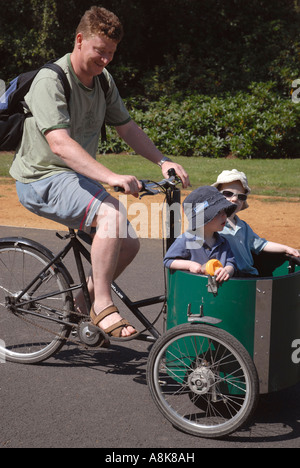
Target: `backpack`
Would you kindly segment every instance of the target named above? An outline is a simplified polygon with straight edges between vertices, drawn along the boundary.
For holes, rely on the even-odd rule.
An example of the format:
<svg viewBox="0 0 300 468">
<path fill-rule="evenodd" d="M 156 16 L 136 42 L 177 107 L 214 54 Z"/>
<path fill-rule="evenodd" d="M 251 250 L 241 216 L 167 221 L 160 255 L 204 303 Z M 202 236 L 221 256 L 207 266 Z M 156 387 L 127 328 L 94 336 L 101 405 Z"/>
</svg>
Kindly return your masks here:
<svg viewBox="0 0 300 468">
<path fill-rule="evenodd" d="M 21 74 L 12 81 L 4 94 L 0 98 L 0 151 L 15 151 L 22 138 L 24 123 L 25 119 L 33 114 L 29 113 L 25 113 L 24 108 L 28 108 L 25 102 L 24 97 L 28 92 L 33 81 L 38 72 L 44 68 L 48 68 L 56 72 L 63 85 L 67 103 L 69 103 L 71 92 L 71 88 L 65 73 L 60 66 L 54 63 L 47 63 L 39 69 Z M 98 75 L 101 86 L 106 98 L 109 87 L 107 80 L 104 74 Z M 106 130 L 104 121 L 101 131 L 101 137 L 102 141 L 106 141 Z"/>
</svg>

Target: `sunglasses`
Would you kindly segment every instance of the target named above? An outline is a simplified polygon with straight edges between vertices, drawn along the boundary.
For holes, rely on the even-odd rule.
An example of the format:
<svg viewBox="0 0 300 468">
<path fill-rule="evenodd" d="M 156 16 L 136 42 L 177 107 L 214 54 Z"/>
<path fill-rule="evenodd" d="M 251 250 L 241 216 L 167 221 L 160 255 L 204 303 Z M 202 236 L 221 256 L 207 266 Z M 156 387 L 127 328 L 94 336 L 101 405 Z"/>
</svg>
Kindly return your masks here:
<svg viewBox="0 0 300 468">
<path fill-rule="evenodd" d="M 241 201 L 246 201 L 248 197 L 248 195 L 246 194 L 240 194 L 232 193 L 234 192 L 227 190 L 225 190 L 221 192 L 226 198 L 231 198 L 236 197 Z"/>
</svg>

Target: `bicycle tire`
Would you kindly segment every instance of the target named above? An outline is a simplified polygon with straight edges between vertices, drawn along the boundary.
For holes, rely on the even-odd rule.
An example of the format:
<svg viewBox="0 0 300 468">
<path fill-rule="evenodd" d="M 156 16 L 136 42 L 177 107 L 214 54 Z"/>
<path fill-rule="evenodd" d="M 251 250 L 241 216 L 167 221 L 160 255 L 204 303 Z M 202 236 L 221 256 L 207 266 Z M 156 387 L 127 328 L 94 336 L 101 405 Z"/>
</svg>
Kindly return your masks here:
<svg viewBox="0 0 300 468">
<path fill-rule="evenodd" d="M 19 311 L 8 305 L 8 301 L 14 301 L 19 295 L 47 265 L 51 259 L 37 248 L 21 241 L 2 243 L 0 247 L 0 360 L 26 364 L 35 364 L 46 360 L 61 349 L 69 335 L 71 330 L 69 326 L 49 320 L 52 318 L 65 321 L 69 319 L 73 306 L 72 294 L 62 292 L 68 289 L 69 285 L 59 268 L 55 264 L 45 272 L 15 307 L 19 307 Z M 54 297 L 47 298 L 47 294 L 58 292 Z M 35 300 L 44 296 L 43 300 Z M 29 301 L 33 301 L 23 306 Z"/>
<path fill-rule="evenodd" d="M 235 432 L 247 422 L 255 409 L 259 395 L 259 383 L 256 368 L 249 354 L 242 344 L 231 335 L 223 330 L 208 325 L 198 324 L 184 324 L 172 328 L 155 343 L 149 355 L 147 371 L 147 380 L 151 396 L 160 411 L 174 426 L 187 433 L 204 438 L 220 438 Z"/>
</svg>

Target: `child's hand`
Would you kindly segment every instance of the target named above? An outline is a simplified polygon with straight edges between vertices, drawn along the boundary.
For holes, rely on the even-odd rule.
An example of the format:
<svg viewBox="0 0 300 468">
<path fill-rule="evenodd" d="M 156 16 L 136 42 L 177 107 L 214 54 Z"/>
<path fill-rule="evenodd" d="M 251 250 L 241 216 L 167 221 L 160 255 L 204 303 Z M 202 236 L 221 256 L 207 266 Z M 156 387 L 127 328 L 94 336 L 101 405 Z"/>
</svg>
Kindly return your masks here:
<svg viewBox="0 0 300 468">
<path fill-rule="evenodd" d="M 300 255 L 299 251 L 293 248 L 286 246 L 286 248 L 285 253 L 292 256 L 299 257 L 300 257 Z"/>
<path fill-rule="evenodd" d="M 232 267 L 228 266 L 228 267 L 218 269 L 215 274 L 216 281 L 222 283 L 220 282 L 228 281 L 230 278 L 234 273 L 234 271 Z"/>
</svg>

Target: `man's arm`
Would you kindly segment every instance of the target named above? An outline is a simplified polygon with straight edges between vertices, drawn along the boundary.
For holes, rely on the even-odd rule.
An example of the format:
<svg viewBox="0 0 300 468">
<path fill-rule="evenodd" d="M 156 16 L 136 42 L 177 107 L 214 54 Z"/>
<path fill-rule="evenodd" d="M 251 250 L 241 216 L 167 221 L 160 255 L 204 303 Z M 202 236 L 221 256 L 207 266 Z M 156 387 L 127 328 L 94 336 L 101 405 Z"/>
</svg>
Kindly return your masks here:
<svg viewBox="0 0 300 468">
<path fill-rule="evenodd" d="M 161 161 L 164 156 L 158 149 L 145 133 L 134 121 L 131 121 L 126 124 L 121 126 L 115 127 L 120 137 L 137 153 L 154 163 L 157 164 Z M 188 175 L 182 166 L 176 163 L 172 162 L 164 162 L 162 166 L 161 166 L 164 177 L 168 177 L 168 171 L 171 167 L 175 169 L 177 175 L 181 178 L 184 189 L 190 184 Z"/>
<path fill-rule="evenodd" d="M 126 175 L 120 175 L 113 172 L 90 156 L 77 142 L 70 137 L 68 129 L 58 129 L 46 132 L 45 136 L 47 140 L 52 152 L 61 158 L 72 170 L 85 176 L 111 186 L 119 186 L 123 188 L 126 194 L 137 194 L 142 187 L 140 183 L 134 176 Z"/>
</svg>

